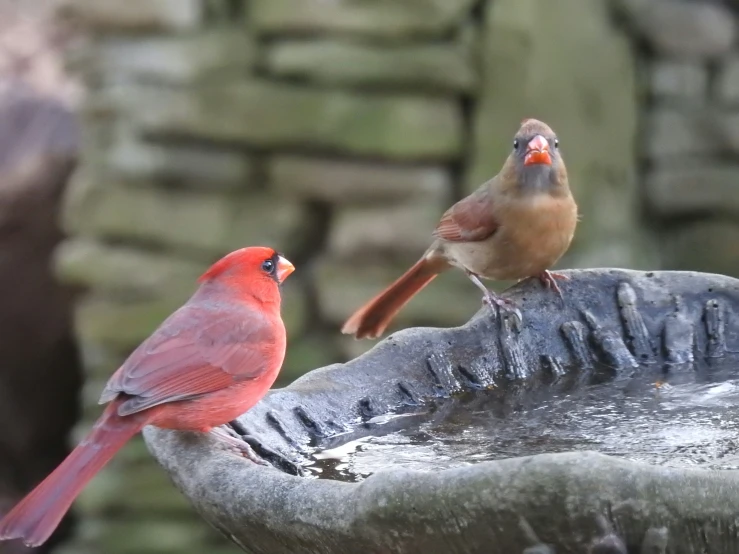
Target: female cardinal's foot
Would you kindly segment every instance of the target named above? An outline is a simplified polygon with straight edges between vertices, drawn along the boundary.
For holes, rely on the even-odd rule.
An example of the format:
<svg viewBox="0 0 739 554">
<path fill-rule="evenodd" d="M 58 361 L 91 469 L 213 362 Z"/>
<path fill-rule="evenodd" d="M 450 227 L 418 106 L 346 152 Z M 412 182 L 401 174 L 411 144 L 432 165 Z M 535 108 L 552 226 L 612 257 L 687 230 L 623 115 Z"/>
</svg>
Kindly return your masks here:
<svg viewBox="0 0 739 554">
<path fill-rule="evenodd" d="M 489 290 L 486 290 L 483 296 L 483 303 L 491 307 L 496 306 L 498 308 L 511 313 L 516 316 L 519 321 L 522 321 L 522 317 L 520 311 L 512 300 L 506 299 L 501 297 Z"/>
<path fill-rule="evenodd" d="M 500 310 L 503 310 L 512 314 L 517 320 L 519 327 L 522 323 L 522 314 L 513 301 L 501 297 L 488 289 L 484 285 L 476 275 L 468 271 L 467 274 L 471 281 L 477 285 L 483 292 L 483 303 L 487 305 L 495 311 L 496 307 Z"/>
<path fill-rule="evenodd" d="M 239 453 L 251 461 L 259 465 L 269 466 L 269 463 L 259 457 L 254 451 L 249 444 L 240 439 L 235 437 L 229 433 L 227 425 L 223 427 L 216 427 L 212 429 L 211 434 L 218 439 L 229 446 L 238 450 Z"/>
<path fill-rule="evenodd" d="M 547 270 L 537 276 L 540 281 L 546 288 L 555 290 L 561 299 L 564 300 L 562 292 L 556 281 L 557 279 L 564 280 L 569 280 L 570 278 L 566 275 L 559 273 L 551 272 Z"/>
</svg>

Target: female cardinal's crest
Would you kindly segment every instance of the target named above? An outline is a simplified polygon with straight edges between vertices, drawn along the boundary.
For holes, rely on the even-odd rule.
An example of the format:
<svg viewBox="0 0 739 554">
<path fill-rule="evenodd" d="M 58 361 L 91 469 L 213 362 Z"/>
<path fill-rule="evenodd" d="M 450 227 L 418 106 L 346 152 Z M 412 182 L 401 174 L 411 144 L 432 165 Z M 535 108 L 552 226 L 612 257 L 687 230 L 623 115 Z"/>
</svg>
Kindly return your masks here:
<svg viewBox="0 0 739 554">
<path fill-rule="evenodd" d="M 554 134 L 550 127 L 545 123 L 541 121 L 534 118 L 526 118 L 521 121 L 521 125 L 519 129 L 519 133 L 528 134 L 535 134 L 554 135 Z"/>
</svg>

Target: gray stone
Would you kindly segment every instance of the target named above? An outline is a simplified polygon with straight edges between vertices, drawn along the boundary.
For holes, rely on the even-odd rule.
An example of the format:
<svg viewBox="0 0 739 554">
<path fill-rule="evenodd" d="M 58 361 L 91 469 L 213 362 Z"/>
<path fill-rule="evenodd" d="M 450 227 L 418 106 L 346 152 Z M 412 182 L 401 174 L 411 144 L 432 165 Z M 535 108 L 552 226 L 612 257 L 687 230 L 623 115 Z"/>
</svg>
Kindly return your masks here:
<svg viewBox="0 0 739 554">
<path fill-rule="evenodd" d="M 124 302 L 99 295 L 88 295 L 75 305 L 75 327 L 81 340 L 87 343 L 99 343 L 116 351 L 123 352 L 130 351 L 143 341 L 173 312 L 187 300 L 187 294 L 166 294 L 160 297 L 135 300 L 128 299 Z M 113 371 L 115 367 L 108 370 Z"/>
<path fill-rule="evenodd" d="M 311 247 L 304 240 L 314 226 L 310 212 L 294 198 L 285 198 L 265 193 L 253 192 L 238 196 L 224 198 L 231 206 L 227 232 L 223 240 L 224 251 L 230 251 L 247 246 L 268 246 L 284 253 L 289 257 L 294 256 L 297 248 Z"/>
<path fill-rule="evenodd" d="M 736 520 L 739 477 L 736 471 L 662 466 L 591 452 L 550 453 L 474 463 L 436 472 L 389 468 L 356 483 L 291 475 L 280 456 L 268 457 L 275 467 L 257 466 L 219 447 L 212 436 L 194 433 L 180 433 L 148 427 L 143 432 L 151 451 L 199 513 L 244 550 L 256 554 L 292 554 L 299 551 L 344 554 L 348 552 L 414 554 L 521 552 L 537 539 L 557 552 L 585 552 L 594 541 L 634 550 L 656 544 L 649 530 L 665 528 L 676 553 L 736 551 L 737 536 L 727 532 Z M 739 282 L 720 275 L 603 269 L 571 272 L 564 308 L 536 283 L 523 283 L 506 295 L 522 305 L 524 325 L 516 332 L 499 325 L 484 309 L 465 326 L 449 329 L 409 329 L 392 334 L 361 358 L 313 371 L 282 390 L 274 390 L 238 420 L 258 443 L 302 464 L 310 460 L 311 444 L 338 446 L 341 434 L 357 432 L 344 441 L 374 433 L 367 420 L 402 410 L 428 411 L 428 402 L 462 392 L 472 395 L 482 386 L 461 378 L 471 375 L 503 396 L 515 391 L 517 410 L 536 411 L 540 398 L 570 390 L 583 391 L 598 374 L 598 387 L 613 387 L 614 395 L 654 399 L 655 368 L 663 368 L 674 353 L 690 348 L 696 362 L 673 368 L 680 383 L 701 383 L 700 375 L 710 367 L 735 368 L 739 343 L 739 329 L 716 321 L 715 313 L 734 314 L 739 307 Z M 565 339 L 564 326 L 576 322 L 584 327 L 585 341 L 577 348 Z M 553 386 L 548 360 L 558 362 L 570 378 Z M 575 362 L 581 354 L 610 365 L 608 377 L 596 368 Z M 675 319 L 687 331 L 682 338 L 662 332 Z M 651 363 L 632 366 L 642 344 Z M 628 308 L 616 301 L 627 291 L 635 300 Z M 506 415 L 501 415 L 498 425 L 506 426 Z"/>
<path fill-rule="evenodd" d="M 309 300 L 309 295 L 304 285 L 306 278 L 304 274 L 306 268 L 302 265 L 298 264 L 296 271 L 290 278 L 281 288 L 281 316 L 286 328 L 287 336 L 293 339 L 303 336 L 313 323 L 311 316 L 311 304 Z M 296 369 L 296 364 L 294 364 L 292 369 Z M 291 253 L 288 257 L 292 257 Z"/>
<path fill-rule="evenodd" d="M 420 257 L 432 241 L 431 234 L 444 210 L 443 202 L 428 199 L 412 201 L 404 204 L 395 204 L 387 206 L 345 208 L 339 211 L 332 223 L 326 250 L 336 257 L 356 260 L 365 257 L 372 257 L 379 259 L 401 255 Z"/>
<path fill-rule="evenodd" d="M 446 199 L 451 189 L 451 176 L 447 170 L 438 166 L 424 166 L 374 163 L 288 155 L 275 155 L 267 163 L 267 181 L 279 193 L 311 200 L 317 200 L 334 204 L 372 204 L 401 202 L 416 198 Z"/>
<path fill-rule="evenodd" d="M 360 356 L 373 348 L 376 345 L 370 341 L 356 340 L 353 336 L 342 335 L 339 340 L 339 343 L 344 360 L 350 360 Z"/>
<path fill-rule="evenodd" d="M 119 107 L 144 131 L 160 137 L 187 137 L 229 143 L 241 143 L 265 148 L 306 147 L 362 155 L 415 160 L 450 160 L 461 154 L 463 128 L 460 107 L 453 99 L 447 99 L 395 94 L 375 95 L 311 89 L 253 81 L 235 83 L 215 84 L 187 90 L 160 89 L 145 87 L 122 87 L 110 91 L 109 100 Z"/>
<path fill-rule="evenodd" d="M 266 67 L 273 75 L 295 78 L 327 85 L 386 86 L 391 85 L 428 90 L 470 92 L 476 84 L 476 75 L 472 65 L 471 52 L 458 44 L 371 45 L 347 41 L 325 39 L 313 40 L 276 42 L 267 50 Z"/>
<path fill-rule="evenodd" d="M 643 4 L 636 14 L 636 24 L 641 29 L 644 39 L 659 53 L 674 57 L 689 59 L 716 58 L 729 52 L 734 43 L 736 35 L 736 24 L 734 16 L 730 10 L 722 4 L 710 2 L 661 0 L 654 0 Z"/>
<path fill-rule="evenodd" d="M 673 164 L 663 167 L 659 167 L 647 174 L 645 181 L 646 194 L 651 209 L 663 216 L 675 216 L 709 212 L 729 214 L 739 214 L 739 164 L 712 163 L 708 164 L 679 165 Z M 711 255 L 716 255 L 716 251 L 712 251 Z"/>
<path fill-rule="evenodd" d="M 105 153 L 108 168 L 125 179 L 147 181 L 158 181 L 198 189 L 208 189 L 213 188 L 230 190 L 250 188 L 253 183 L 253 165 L 252 158 L 244 152 L 237 149 L 225 148 L 208 148 L 202 145 L 171 144 L 151 142 L 140 139 L 131 133 L 119 133 L 110 148 Z"/>
<path fill-rule="evenodd" d="M 652 63 L 650 74 L 651 92 L 656 98 L 697 101 L 703 101 L 708 89 L 708 72 L 706 66 L 695 63 L 660 59 Z"/>
<path fill-rule="evenodd" d="M 355 36 L 366 36 L 384 39 L 405 39 L 419 37 L 436 37 L 446 35 L 468 15 L 475 0 L 409 0 L 370 2 L 359 2 L 351 0 L 253 0 L 248 3 L 249 8 L 248 21 L 259 33 L 280 34 L 349 33 Z"/>
<path fill-rule="evenodd" d="M 644 155 L 651 160 L 658 160 L 664 158 L 682 158 L 686 156 L 706 155 L 720 150 L 721 146 L 718 139 L 713 117 L 710 112 L 704 109 L 678 109 L 663 107 L 657 107 L 647 113 L 644 125 Z"/>
<path fill-rule="evenodd" d="M 203 0 L 127 0 L 123 2 L 116 0 L 62 0 L 59 7 L 60 14 L 73 17 L 80 20 L 86 25 L 102 30 L 145 31 L 151 32 L 164 30 L 183 31 L 193 29 L 201 23 L 203 12 Z"/>
<path fill-rule="evenodd" d="M 336 324 L 343 323 L 353 312 L 401 275 L 423 253 L 419 251 L 416 257 L 405 257 L 406 262 L 402 264 L 377 264 L 370 258 L 349 263 L 345 260 L 326 257 L 316 262 L 315 279 L 318 301 L 324 319 Z M 462 323 L 481 306 L 481 292 L 459 271 L 450 271 L 438 277 L 421 293 L 398 313 L 392 324 L 392 329 L 411 324 L 443 324 Z"/>
<path fill-rule="evenodd" d="M 93 239 L 77 238 L 67 240 L 59 246 L 55 252 L 55 274 L 63 282 L 90 288 L 98 293 L 132 293 L 149 297 L 156 297 L 170 291 L 194 291 L 197 278 L 207 269 L 207 264 L 177 257 L 173 255 L 147 251 L 129 246 L 112 246 Z"/>
<path fill-rule="evenodd" d="M 224 238 L 227 233 L 231 210 L 229 199 L 221 195 L 157 189 L 152 187 L 119 185 L 111 182 L 97 183 L 98 179 L 78 174 L 66 198 L 65 226 L 70 231 L 86 235 L 114 238 L 123 238 L 169 245 L 210 250 L 222 248 Z"/>
<path fill-rule="evenodd" d="M 142 514 L 139 518 L 132 514 L 139 514 L 130 508 L 126 511 L 127 517 L 121 517 L 113 508 L 85 518 L 86 525 L 95 530 L 86 537 L 82 547 L 73 543 L 65 554 L 91 554 L 102 551 L 108 554 L 157 553 L 198 553 L 205 543 L 208 553 L 234 554 L 232 549 L 224 546 L 220 537 L 198 522 L 191 513 L 189 518 L 175 512 L 163 517 L 161 522 L 150 514 Z M 126 485 L 124 472 L 114 489 L 113 497 L 116 505 L 132 491 Z M 166 494 L 169 482 L 165 476 L 160 476 L 154 490 L 149 490 L 150 495 Z M 115 475 L 119 470 L 114 461 L 108 470 Z M 138 442 L 139 438 L 135 437 L 131 442 Z M 101 545 L 103 548 L 96 549 L 96 545 Z"/>
<path fill-rule="evenodd" d="M 739 276 L 739 225 L 734 221 L 723 219 L 719 220 L 706 218 L 701 220 L 682 224 L 672 227 L 662 235 L 662 266 L 669 269 L 689 269 L 734 276 Z M 739 202 L 734 201 L 734 214 L 739 207 Z"/>
<path fill-rule="evenodd" d="M 613 13 L 627 23 L 629 31 L 636 32 L 636 21 L 647 4 L 648 4 L 653 0 L 612 0 Z"/>
<path fill-rule="evenodd" d="M 734 110 L 729 112 L 721 111 L 713 111 L 711 117 L 711 128 L 713 131 L 715 139 L 718 143 L 716 150 L 719 153 L 730 153 L 734 154 L 739 153 L 739 111 Z"/>
<path fill-rule="evenodd" d="M 201 33 L 155 37 L 103 37 L 96 42 L 92 56 L 93 70 L 104 76 L 107 81 L 122 79 L 189 85 L 199 81 L 230 76 L 238 77 L 251 68 L 256 56 L 256 47 L 251 37 L 242 30 L 229 30 L 219 29 Z"/>
<path fill-rule="evenodd" d="M 739 104 L 739 56 L 733 56 L 722 61 L 716 80 L 716 93 L 719 101 L 734 105 Z"/>
<path fill-rule="evenodd" d="M 90 177 L 79 173 L 65 200 L 64 220 L 68 230 L 82 235 L 138 241 L 181 249 L 189 249 L 211 255 L 220 255 L 246 245 L 266 245 L 282 250 L 290 244 L 290 238 L 305 222 L 299 206 L 291 202 L 266 196 L 250 195 L 243 197 L 203 192 L 165 189 L 149 186 L 129 186 L 108 180 L 103 176 Z"/>
<path fill-rule="evenodd" d="M 308 368 L 325 366 L 335 362 L 341 357 L 338 342 L 340 338 L 336 332 L 322 334 L 313 333 L 303 336 L 287 335 L 291 337 L 288 341 L 286 355 L 275 386 L 284 386 L 305 374 Z"/>
<path fill-rule="evenodd" d="M 552 9 L 550 0 L 496 0 L 488 6 L 481 56 L 483 76 L 474 126 L 473 162 L 467 174 L 466 189 L 470 192 L 497 173 L 511 149 L 513 136 L 523 118 L 536 117 L 545 120 L 558 133 L 572 188 L 582 216 L 566 263 L 574 265 L 645 267 L 652 263 L 651 243 L 632 208 L 640 198 L 635 157 L 639 132 L 637 124 L 639 111 L 632 46 L 629 38 L 613 26 L 610 2 L 606 0 L 557 0 L 557 10 Z"/>
<path fill-rule="evenodd" d="M 99 484 L 93 483 L 85 491 L 84 500 L 79 503 L 86 512 L 103 513 L 122 513 L 131 512 L 156 519 L 165 514 L 170 522 L 173 517 L 192 519 L 188 515 L 191 509 L 182 495 L 171 493 L 171 487 L 163 477 L 161 470 L 156 464 L 149 463 L 150 457 L 142 440 L 136 440 L 126 447 L 125 454 L 116 458 L 115 462 L 124 459 L 131 464 L 127 467 L 116 463 L 115 471 L 116 479 L 102 480 Z M 203 532 L 199 525 L 191 531 L 179 536 L 181 552 L 188 552 L 192 545 L 185 542 Z M 175 548 L 174 541 L 165 541 L 171 544 L 164 545 L 164 551 L 171 551 Z M 151 545 L 144 545 L 145 551 L 152 552 Z"/>
</svg>

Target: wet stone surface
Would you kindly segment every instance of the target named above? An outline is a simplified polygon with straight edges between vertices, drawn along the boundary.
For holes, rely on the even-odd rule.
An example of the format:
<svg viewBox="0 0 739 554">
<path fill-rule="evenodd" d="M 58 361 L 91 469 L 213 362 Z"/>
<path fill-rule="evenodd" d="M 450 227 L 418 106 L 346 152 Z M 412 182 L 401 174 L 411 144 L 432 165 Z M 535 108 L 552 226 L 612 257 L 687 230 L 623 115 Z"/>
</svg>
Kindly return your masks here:
<svg viewBox="0 0 739 554">
<path fill-rule="evenodd" d="M 722 439 L 715 435 L 712 453 L 679 461 L 668 445 L 673 440 L 675 450 L 700 448 L 684 435 L 688 420 L 698 441 L 704 433 L 712 434 L 716 417 L 729 426 L 731 408 L 693 406 L 704 396 L 721 398 L 731 385 L 739 360 L 734 344 L 739 338 L 732 323 L 738 310 L 737 281 L 713 275 L 663 272 L 634 272 L 607 269 L 571 272 L 573 279 L 564 283 L 566 304 L 527 280 L 507 292 L 525 314 L 523 326 L 507 316 L 495 317 L 485 308 L 464 327 L 453 329 L 410 329 L 390 335 L 364 357 L 307 375 L 286 389 L 276 390 L 241 419 L 242 433 L 271 446 L 292 464 L 307 469 L 305 475 L 323 475 L 322 468 L 357 466 L 341 479 L 353 481 L 384 467 L 386 457 L 401 461 L 408 453 L 439 456 L 431 465 L 435 470 L 470 463 L 459 435 L 464 431 L 468 443 L 477 445 L 475 462 L 548 452 L 593 450 L 648 463 L 718 467 Z M 320 391 L 326 370 L 332 370 L 328 396 Z M 670 428 L 683 434 L 680 439 L 669 439 Z M 279 468 L 295 474 L 297 469 L 278 462 Z M 379 468 L 374 467 L 369 452 L 377 452 Z M 639 447 L 631 450 L 623 443 L 626 438 Z M 719 392 L 702 391 L 712 383 Z"/>
<path fill-rule="evenodd" d="M 734 365 L 687 373 L 671 373 L 665 368 L 638 368 L 642 375 L 617 382 L 609 378 L 583 386 L 579 375 L 561 379 L 550 388 L 531 391 L 511 389 L 468 392 L 430 403 L 422 409 L 373 418 L 354 431 L 318 442 L 307 468 L 310 476 L 354 482 L 360 481 L 379 470 L 404 469 L 435 471 L 492 460 L 548 453 L 591 450 L 635 461 L 680 468 L 739 469 L 739 379 Z"/>
</svg>

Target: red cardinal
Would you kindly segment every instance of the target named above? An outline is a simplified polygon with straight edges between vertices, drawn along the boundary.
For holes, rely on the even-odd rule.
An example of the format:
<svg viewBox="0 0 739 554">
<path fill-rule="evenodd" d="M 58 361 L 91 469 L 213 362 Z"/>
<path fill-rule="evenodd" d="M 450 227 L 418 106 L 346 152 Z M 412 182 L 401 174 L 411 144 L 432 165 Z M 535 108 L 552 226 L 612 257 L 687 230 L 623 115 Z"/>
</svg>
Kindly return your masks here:
<svg viewBox="0 0 739 554">
<path fill-rule="evenodd" d="M 219 438 L 249 453 L 243 442 L 231 437 L 218 427 L 235 419 L 256 404 L 266 393 L 277 377 L 285 355 L 286 333 L 280 314 L 280 283 L 295 270 L 292 264 L 271 248 L 251 247 L 232 252 L 214 264 L 199 280 L 201 285 L 188 302 L 169 317 L 150 337 L 139 346 L 109 380 L 100 399 L 101 403 L 110 402 L 90 432 L 60 466 L 8 513 L 0 523 L 0 540 L 22 539 L 27 546 L 39 546 L 47 540 L 82 489 L 130 438 L 147 425 L 171 429 L 214 433 Z"/>
<path fill-rule="evenodd" d="M 499 297 L 485 287 L 479 278 L 498 280 L 521 279 L 532 276 L 538 276 L 545 285 L 561 292 L 554 278 L 566 278 L 548 271 L 567 250 L 573 237 L 577 221 L 577 207 L 570 191 L 564 162 L 560 154 L 558 140 L 550 127 L 534 118 L 523 121 L 513 141 L 513 148 L 501 170 L 495 177 L 445 212 L 433 233 L 435 239 L 419 261 L 397 280 L 353 314 L 343 326 L 342 332 L 360 338 L 380 336 L 400 309 L 441 272 L 453 267 L 461 268 L 476 285 L 484 291 L 484 302 L 511 310 L 520 318 L 520 314 L 512 303 Z"/>
</svg>

